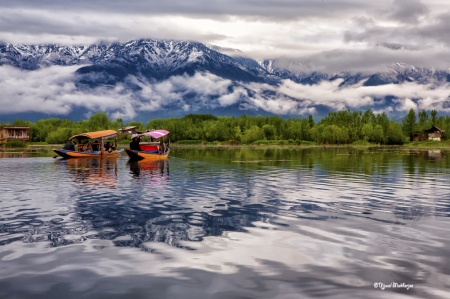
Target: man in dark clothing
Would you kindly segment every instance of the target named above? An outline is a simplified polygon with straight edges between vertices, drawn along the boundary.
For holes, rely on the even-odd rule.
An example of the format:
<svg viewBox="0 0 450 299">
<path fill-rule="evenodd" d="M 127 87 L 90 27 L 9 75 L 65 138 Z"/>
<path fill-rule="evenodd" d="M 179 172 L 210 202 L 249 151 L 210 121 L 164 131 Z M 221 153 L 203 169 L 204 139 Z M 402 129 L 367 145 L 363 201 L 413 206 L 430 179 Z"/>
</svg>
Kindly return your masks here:
<svg viewBox="0 0 450 299">
<path fill-rule="evenodd" d="M 139 138 L 136 137 L 138 136 L 133 135 L 132 142 L 131 140 L 130 146 L 130 150 L 134 150 L 141 151 L 141 149 L 139 143 Z"/>
<path fill-rule="evenodd" d="M 105 146 L 105 150 L 111 153 L 111 152 L 115 150 L 114 146 L 112 146 L 111 142 L 107 142 Z"/>
<path fill-rule="evenodd" d="M 66 150 L 75 151 L 75 146 L 73 142 L 69 140 L 66 144 L 63 149 Z"/>
</svg>

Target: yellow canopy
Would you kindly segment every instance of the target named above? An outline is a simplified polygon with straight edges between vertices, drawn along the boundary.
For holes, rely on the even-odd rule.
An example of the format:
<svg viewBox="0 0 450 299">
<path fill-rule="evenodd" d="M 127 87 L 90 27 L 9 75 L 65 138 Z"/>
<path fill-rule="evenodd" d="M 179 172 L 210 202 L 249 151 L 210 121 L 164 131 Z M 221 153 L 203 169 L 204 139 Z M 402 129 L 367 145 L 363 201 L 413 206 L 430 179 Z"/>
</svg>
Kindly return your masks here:
<svg viewBox="0 0 450 299">
<path fill-rule="evenodd" d="M 93 132 L 78 134 L 71 137 L 69 138 L 71 139 L 79 137 L 83 137 L 91 139 L 102 138 L 108 138 L 115 137 L 117 134 L 117 132 L 113 130 L 106 130 L 102 131 Z"/>
</svg>

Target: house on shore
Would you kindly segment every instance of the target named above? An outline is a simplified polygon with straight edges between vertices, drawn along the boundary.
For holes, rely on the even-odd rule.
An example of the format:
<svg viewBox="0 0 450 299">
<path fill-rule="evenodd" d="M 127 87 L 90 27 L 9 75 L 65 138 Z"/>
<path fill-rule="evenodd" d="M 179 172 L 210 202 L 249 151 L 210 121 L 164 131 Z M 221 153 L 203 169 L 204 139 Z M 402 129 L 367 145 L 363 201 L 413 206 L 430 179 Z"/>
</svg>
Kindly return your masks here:
<svg viewBox="0 0 450 299">
<path fill-rule="evenodd" d="M 130 126 L 126 127 L 123 127 L 119 129 L 119 133 L 124 135 L 124 138 L 127 139 L 128 139 L 127 136 L 128 138 L 130 133 L 131 134 L 137 133 L 136 130 L 137 127 L 135 126 Z"/>
<path fill-rule="evenodd" d="M 135 132 L 137 127 L 135 126 L 131 126 L 127 127 L 124 127 L 119 129 L 119 132 L 123 134 L 135 133 L 133 132 Z"/>
<path fill-rule="evenodd" d="M 435 126 L 433 126 L 433 127 L 429 129 L 424 131 L 423 133 L 419 132 L 417 132 L 413 133 L 413 141 L 419 141 L 428 140 L 441 141 L 444 133 L 446 132 Z"/>
<path fill-rule="evenodd" d="M 25 126 L 4 126 L 0 127 L 0 144 L 13 140 L 19 140 L 24 142 L 28 142 L 30 138 L 29 136 L 29 132 L 30 128 Z"/>
</svg>

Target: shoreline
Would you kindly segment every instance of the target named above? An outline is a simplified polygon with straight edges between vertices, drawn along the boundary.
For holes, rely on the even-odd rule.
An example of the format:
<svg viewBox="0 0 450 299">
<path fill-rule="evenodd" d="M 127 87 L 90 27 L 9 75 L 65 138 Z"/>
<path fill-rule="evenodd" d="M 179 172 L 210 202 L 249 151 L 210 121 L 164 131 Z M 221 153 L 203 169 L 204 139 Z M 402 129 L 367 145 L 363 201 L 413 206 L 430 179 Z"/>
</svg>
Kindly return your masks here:
<svg viewBox="0 0 450 299">
<path fill-rule="evenodd" d="M 356 144 L 328 145 L 324 144 L 320 145 L 319 144 L 309 145 L 296 145 L 290 144 L 286 145 L 280 144 L 281 145 L 274 144 L 272 145 L 268 144 L 258 145 L 244 144 L 240 145 L 220 144 L 202 143 L 204 144 L 179 144 L 173 143 L 169 146 L 172 148 L 189 148 L 193 149 L 198 148 L 211 148 L 256 149 L 305 149 L 309 148 L 334 149 L 348 149 L 352 148 L 359 149 L 370 148 L 387 149 L 418 150 L 450 150 L 450 144 L 438 144 L 434 145 L 424 144 L 389 145 L 369 144 L 364 144 L 360 145 Z M 0 148 L 0 152 L 10 153 L 15 152 L 26 153 L 24 152 L 46 151 L 50 151 L 54 149 L 62 148 L 64 144 L 50 144 L 46 145 L 31 145 L 25 148 Z M 124 149 L 128 148 L 128 144 L 119 144 L 118 149 Z"/>
</svg>

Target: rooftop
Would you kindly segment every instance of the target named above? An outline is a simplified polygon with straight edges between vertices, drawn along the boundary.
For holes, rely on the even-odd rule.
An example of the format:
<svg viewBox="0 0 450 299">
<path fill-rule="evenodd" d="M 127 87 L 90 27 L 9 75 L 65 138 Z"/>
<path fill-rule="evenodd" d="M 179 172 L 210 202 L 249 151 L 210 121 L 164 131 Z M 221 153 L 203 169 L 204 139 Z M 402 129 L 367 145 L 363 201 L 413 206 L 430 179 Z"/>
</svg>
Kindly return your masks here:
<svg viewBox="0 0 450 299">
<path fill-rule="evenodd" d="M 25 129 L 27 130 L 31 128 L 24 126 L 23 126 L 1 126 L 0 129 Z"/>
</svg>

